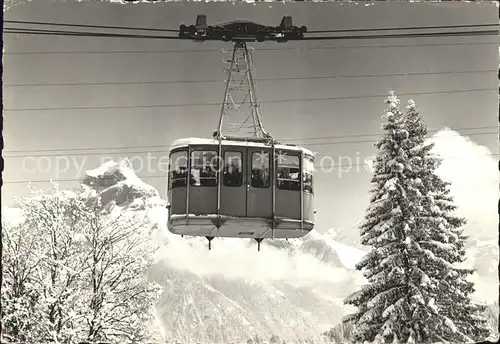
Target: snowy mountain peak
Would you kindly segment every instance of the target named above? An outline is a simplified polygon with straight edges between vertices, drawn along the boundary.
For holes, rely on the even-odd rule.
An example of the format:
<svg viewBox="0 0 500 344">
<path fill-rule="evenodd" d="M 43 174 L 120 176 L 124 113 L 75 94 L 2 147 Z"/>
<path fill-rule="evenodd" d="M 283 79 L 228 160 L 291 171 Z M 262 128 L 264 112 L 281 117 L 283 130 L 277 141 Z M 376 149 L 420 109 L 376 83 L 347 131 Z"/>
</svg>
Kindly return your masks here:
<svg viewBox="0 0 500 344">
<path fill-rule="evenodd" d="M 94 169 L 85 171 L 87 176 L 93 178 L 102 178 L 106 176 L 119 175 L 123 176 L 123 179 L 127 178 L 131 178 L 136 180 L 140 180 L 135 174 L 133 167 L 133 165 L 127 157 L 117 162 L 113 160 L 110 160 L 104 163 L 100 166 Z"/>
<path fill-rule="evenodd" d="M 167 203 L 161 199 L 157 190 L 153 187 L 143 182 L 135 173 L 132 163 L 126 158 L 119 161 L 111 160 L 94 169 L 86 171 L 86 177 L 83 183 L 97 191 L 100 195 L 103 206 L 112 202 L 118 206 L 127 206 L 134 205 L 135 208 L 138 203 L 143 203 L 139 208 L 143 209 L 146 204 L 152 201 L 157 205 Z"/>
<path fill-rule="evenodd" d="M 332 228 L 321 234 L 314 231 L 310 232 L 302 244 L 300 248 L 302 252 L 311 254 L 320 260 L 326 263 L 332 264 L 336 266 L 342 266 L 349 270 L 354 270 L 356 265 L 365 254 L 365 252 L 354 247 L 347 245 L 335 240 L 339 233 L 337 229 Z"/>
</svg>

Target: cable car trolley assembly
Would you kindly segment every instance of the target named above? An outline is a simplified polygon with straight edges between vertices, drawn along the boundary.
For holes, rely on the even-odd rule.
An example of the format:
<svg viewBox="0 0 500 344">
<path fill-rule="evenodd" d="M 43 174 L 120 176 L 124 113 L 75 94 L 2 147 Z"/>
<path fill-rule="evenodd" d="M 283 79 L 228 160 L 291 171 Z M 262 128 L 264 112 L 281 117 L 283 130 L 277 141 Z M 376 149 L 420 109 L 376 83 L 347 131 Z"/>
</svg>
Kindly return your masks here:
<svg viewBox="0 0 500 344">
<path fill-rule="evenodd" d="M 262 25 L 247 21 L 238 21 L 207 27 L 205 15 L 198 15 L 196 25 L 180 25 L 179 37 L 196 41 L 208 41 L 212 40 L 234 42 L 231 57 L 226 62 L 229 66 L 225 69 L 227 76 L 223 103 L 217 128 L 212 138 L 187 138 L 174 141 L 170 151 L 168 194 L 169 203 L 168 230 L 174 234 L 190 236 L 202 236 L 208 238 L 210 250 L 212 239 L 216 237 L 239 238 L 252 238 L 257 241 L 259 250 L 262 239 L 285 239 L 302 237 L 314 229 L 314 207 L 313 180 L 314 160 L 313 153 L 305 148 L 277 142 L 263 127 L 251 53 L 247 47 L 247 42 L 275 41 L 281 43 L 291 40 L 301 40 L 307 28 L 293 26 L 291 17 L 283 17 L 280 26 L 274 27 Z"/>
</svg>

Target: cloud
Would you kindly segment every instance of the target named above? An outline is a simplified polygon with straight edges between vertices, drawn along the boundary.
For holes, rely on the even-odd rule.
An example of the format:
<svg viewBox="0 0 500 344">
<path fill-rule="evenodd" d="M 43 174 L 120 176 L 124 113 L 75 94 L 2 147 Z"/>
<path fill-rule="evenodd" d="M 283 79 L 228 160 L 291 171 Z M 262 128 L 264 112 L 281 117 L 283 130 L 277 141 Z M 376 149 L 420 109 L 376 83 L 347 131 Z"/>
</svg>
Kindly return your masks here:
<svg viewBox="0 0 500 344">
<path fill-rule="evenodd" d="M 468 222 L 465 230 L 469 235 L 483 240 L 496 239 L 498 235 L 497 223 L 498 223 L 497 207 L 499 196 L 499 181 L 497 163 L 497 159 L 487 147 L 479 145 L 467 137 L 448 128 L 444 128 L 433 135 L 430 139 L 435 145 L 433 152 L 439 155 L 443 160 L 437 172 L 440 177 L 451 183 L 450 189 L 452 195 L 455 199 L 455 203 L 458 207 L 457 211 L 458 215 L 466 218 Z"/>
<path fill-rule="evenodd" d="M 476 291 L 473 296 L 474 301 L 491 303 L 497 299 L 498 283 L 497 267 L 498 263 L 498 222 L 497 207 L 499 196 L 499 182 L 497 157 L 486 147 L 476 143 L 466 136 L 445 127 L 428 140 L 435 144 L 433 152 L 439 155 L 443 160 L 441 165 L 437 172 L 440 177 L 451 183 L 450 190 L 457 206 L 457 214 L 467 220 L 464 233 L 470 236 L 468 242 L 471 246 L 467 250 L 467 261 L 462 265 L 477 270 L 469 279 L 474 282 Z"/>
<path fill-rule="evenodd" d="M 258 253 L 256 245 L 250 245 L 248 241 L 237 239 L 221 239 L 212 241 L 212 250 L 208 250 L 206 240 L 180 240 L 176 236 L 173 242 L 164 249 L 158 257 L 163 263 L 177 269 L 188 271 L 203 276 L 222 276 L 226 279 L 243 280 L 258 282 L 283 281 L 296 286 L 313 286 L 317 283 L 339 283 L 349 280 L 350 274 L 345 268 L 333 266 L 320 261 L 315 257 L 309 254 L 298 252 L 292 255 L 286 250 L 275 248 L 264 244 Z"/>
</svg>

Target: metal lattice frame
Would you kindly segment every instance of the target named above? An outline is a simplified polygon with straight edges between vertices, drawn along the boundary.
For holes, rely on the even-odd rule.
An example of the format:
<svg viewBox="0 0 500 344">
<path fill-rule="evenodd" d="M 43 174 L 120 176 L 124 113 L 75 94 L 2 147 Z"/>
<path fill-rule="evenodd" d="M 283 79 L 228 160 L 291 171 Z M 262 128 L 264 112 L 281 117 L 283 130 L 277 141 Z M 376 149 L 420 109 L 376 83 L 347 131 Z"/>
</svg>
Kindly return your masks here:
<svg viewBox="0 0 500 344">
<path fill-rule="evenodd" d="M 263 127 L 260 110 L 260 106 L 256 86 L 254 75 L 255 70 L 253 64 L 252 57 L 245 41 L 235 41 L 231 58 L 225 62 L 231 65 L 224 70 L 227 74 L 226 86 L 225 91 L 218 128 L 213 137 L 219 139 L 231 138 L 272 140 L 272 137 L 267 133 Z"/>
</svg>

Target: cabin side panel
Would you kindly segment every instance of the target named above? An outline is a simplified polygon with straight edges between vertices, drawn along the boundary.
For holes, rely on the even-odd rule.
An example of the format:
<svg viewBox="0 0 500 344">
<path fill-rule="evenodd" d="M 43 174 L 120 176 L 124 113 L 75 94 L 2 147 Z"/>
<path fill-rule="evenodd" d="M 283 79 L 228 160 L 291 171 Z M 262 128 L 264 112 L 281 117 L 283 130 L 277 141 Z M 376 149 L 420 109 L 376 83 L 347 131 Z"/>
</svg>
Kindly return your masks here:
<svg viewBox="0 0 500 344">
<path fill-rule="evenodd" d="M 305 221 L 314 222 L 314 198 L 312 194 L 310 193 L 304 192 L 303 195 L 304 195 L 303 202 L 304 219 Z"/>
<path fill-rule="evenodd" d="M 314 190 L 313 175 L 315 170 L 313 156 L 305 155 L 302 162 L 304 191 L 303 194 L 303 202 L 304 220 L 314 222 Z"/>
<path fill-rule="evenodd" d="M 195 187 L 190 187 L 190 193 L 189 208 L 188 213 L 198 215 L 208 215 L 216 213 L 217 203 L 217 192 L 216 187 L 193 186 Z"/>
<path fill-rule="evenodd" d="M 300 153 L 296 151 L 279 149 L 276 152 L 275 166 L 276 165 L 276 197 L 275 216 L 288 219 L 300 220 L 301 216 L 300 215 L 301 208 L 300 207 Z"/>
<path fill-rule="evenodd" d="M 279 218 L 292 219 L 296 220 L 300 220 L 300 191 L 294 191 L 276 189 L 276 199 L 275 216 Z"/>
<path fill-rule="evenodd" d="M 186 189 L 187 188 L 183 187 L 182 188 L 178 188 L 174 189 L 169 192 L 170 212 L 170 214 L 186 214 Z"/>
<path fill-rule="evenodd" d="M 169 163 L 168 186 L 168 197 L 170 205 L 170 214 L 186 214 L 187 182 L 187 148 L 179 148 L 170 152 Z"/>
</svg>

